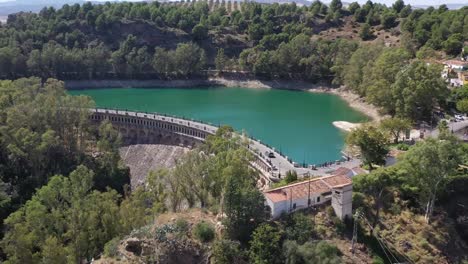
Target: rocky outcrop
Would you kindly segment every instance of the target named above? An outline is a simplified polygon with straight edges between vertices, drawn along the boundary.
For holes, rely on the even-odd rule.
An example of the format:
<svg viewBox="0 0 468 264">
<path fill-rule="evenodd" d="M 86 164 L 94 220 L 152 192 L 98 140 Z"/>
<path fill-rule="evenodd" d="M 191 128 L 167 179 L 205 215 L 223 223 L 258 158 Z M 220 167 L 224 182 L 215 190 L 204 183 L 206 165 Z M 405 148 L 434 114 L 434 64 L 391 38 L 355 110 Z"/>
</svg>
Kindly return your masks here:
<svg viewBox="0 0 468 264">
<path fill-rule="evenodd" d="M 128 260 L 130 262 L 142 262 L 147 263 L 151 260 L 151 263 L 178 263 L 182 264 L 201 263 L 209 263 L 209 257 L 204 247 L 196 242 L 192 240 L 184 238 L 174 238 L 170 240 L 162 241 L 155 239 L 143 238 L 141 239 L 132 237 L 122 241 L 120 252 L 124 259 Z"/>
</svg>

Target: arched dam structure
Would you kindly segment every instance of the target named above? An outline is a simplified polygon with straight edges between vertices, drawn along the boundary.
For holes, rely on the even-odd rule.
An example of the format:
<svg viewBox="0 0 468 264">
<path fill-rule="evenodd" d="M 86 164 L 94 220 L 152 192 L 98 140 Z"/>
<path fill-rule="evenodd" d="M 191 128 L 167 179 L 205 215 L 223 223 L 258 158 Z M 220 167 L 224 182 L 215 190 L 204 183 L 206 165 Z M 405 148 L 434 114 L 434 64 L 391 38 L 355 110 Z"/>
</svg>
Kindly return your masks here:
<svg viewBox="0 0 468 264">
<path fill-rule="evenodd" d="M 208 135 L 214 135 L 219 127 L 210 124 L 162 114 L 152 113 L 136 112 L 124 110 L 108 109 L 93 109 L 90 118 L 95 124 L 99 124 L 105 120 L 109 120 L 114 127 L 122 136 L 125 144 L 129 145 L 136 144 L 164 144 L 182 146 L 192 148 L 198 144 L 204 142 Z M 289 170 L 295 170 L 292 161 L 276 152 L 274 149 L 262 143 L 258 140 L 249 138 L 249 148 L 255 156 L 254 160 L 250 165 L 260 172 L 261 177 L 260 181 L 262 186 L 267 186 L 273 181 L 278 180 L 281 174 Z"/>
</svg>

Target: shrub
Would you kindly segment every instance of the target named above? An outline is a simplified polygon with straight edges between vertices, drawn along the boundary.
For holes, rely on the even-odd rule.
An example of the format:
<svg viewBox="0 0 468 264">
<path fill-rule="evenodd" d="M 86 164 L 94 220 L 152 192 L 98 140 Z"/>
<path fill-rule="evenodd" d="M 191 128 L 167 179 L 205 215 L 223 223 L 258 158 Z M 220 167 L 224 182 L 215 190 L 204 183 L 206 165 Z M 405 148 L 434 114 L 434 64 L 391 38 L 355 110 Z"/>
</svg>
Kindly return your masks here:
<svg viewBox="0 0 468 264">
<path fill-rule="evenodd" d="M 104 247 L 104 255 L 108 257 L 113 257 L 117 256 L 118 250 L 118 246 L 120 242 L 120 238 L 118 237 L 116 237 L 106 243 Z"/>
<path fill-rule="evenodd" d="M 212 256 L 214 261 L 211 263 L 222 264 L 237 263 L 241 263 L 243 259 L 245 254 L 240 247 L 240 243 L 235 241 L 227 240 L 221 239 L 223 240 L 217 240 L 213 245 Z"/>
<path fill-rule="evenodd" d="M 326 209 L 327 215 L 330 217 L 335 217 L 336 215 L 334 210 L 332 206 L 328 206 Z"/>
<path fill-rule="evenodd" d="M 178 232 L 187 232 L 189 230 L 189 226 L 188 222 L 184 219 L 182 218 L 176 219 L 175 226 Z"/>
<path fill-rule="evenodd" d="M 399 144 L 395 147 L 399 150 L 406 151 L 409 149 L 409 146 L 405 144 Z"/>
<path fill-rule="evenodd" d="M 203 221 L 195 225 L 192 232 L 195 238 L 202 242 L 209 242 L 214 239 L 215 235 L 215 231 L 214 228 L 210 224 Z"/>
<path fill-rule="evenodd" d="M 383 264 L 385 263 L 381 257 L 377 256 L 373 256 L 372 260 L 372 264 Z"/>
</svg>

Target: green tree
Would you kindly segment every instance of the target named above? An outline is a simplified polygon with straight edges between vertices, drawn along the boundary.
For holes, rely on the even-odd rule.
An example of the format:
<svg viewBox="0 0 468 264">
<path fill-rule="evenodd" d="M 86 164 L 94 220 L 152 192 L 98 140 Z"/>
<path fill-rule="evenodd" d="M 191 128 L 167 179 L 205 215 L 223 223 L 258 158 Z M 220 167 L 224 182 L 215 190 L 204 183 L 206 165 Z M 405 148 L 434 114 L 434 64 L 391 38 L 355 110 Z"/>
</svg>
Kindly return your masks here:
<svg viewBox="0 0 468 264">
<path fill-rule="evenodd" d="M 205 25 L 200 23 L 201 24 L 197 24 L 194 28 L 193 26 L 192 33 L 193 37 L 196 41 L 200 41 L 206 39 L 208 36 L 208 29 Z"/>
<path fill-rule="evenodd" d="M 395 110 L 396 116 L 403 118 L 407 118 L 413 121 L 422 120 L 429 120 L 432 115 L 432 111 L 436 106 L 444 103 L 444 101 L 448 94 L 447 85 L 444 80 L 440 75 L 441 69 L 436 65 L 426 65 L 426 63 L 422 61 L 414 61 L 403 71 L 399 72 L 396 77 L 395 82 L 392 86 L 393 96 L 396 108 Z"/>
<path fill-rule="evenodd" d="M 374 63 L 368 63 L 366 68 L 363 70 L 368 73 L 364 75 L 361 89 L 366 89 L 366 98 L 373 104 L 381 108 L 386 113 L 393 115 L 395 114 L 395 103 L 392 92 L 391 85 L 395 82 L 395 78 L 404 66 L 408 64 L 411 55 L 403 49 L 395 49 L 392 48 L 388 49 L 384 49 L 382 53 L 377 58 Z"/>
<path fill-rule="evenodd" d="M 257 226 L 265 220 L 266 216 L 264 202 L 264 198 L 261 192 L 256 188 L 251 180 L 246 180 L 233 174 L 227 179 L 224 196 L 224 208 L 226 215 L 225 225 L 226 229 L 226 233 L 228 237 L 234 240 L 238 240 L 242 243 L 246 243 Z"/>
<path fill-rule="evenodd" d="M 464 155 L 460 146 L 455 140 L 445 140 L 427 139 L 423 142 L 419 142 L 406 153 L 401 162 L 403 167 L 407 171 L 408 184 L 413 187 L 414 193 L 418 195 L 418 200 L 422 208 L 424 208 L 426 220 L 429 224 L 438 193 L 443 187 L 449 177 L 454 174 Z"/>
<path fill-rule="evenodd" d="M 348 62 L 343 68 L 343 82 L 345 86 L 361 96 L 365 96 L 367 91 L 367 87 L 362 84 L 368 69 L 372 69 L 374 63 L 381 53 L 383 49 L 383 47 L 379 45 L 361 45 L 352 55 Z"/>
<path fill-rule="evenodd" d="M 370 202 L 373 206 L 374 213 L 373 228 L 377 225 L 380 219 L 380 214 L 381 210 L 384 206 L 384 202 L 389 200 L 393 194 L 392 191 L 397 183 L 399 183 L 399 179 L 401 173 L 398 169 L 394 167 L 388 168 L 381 168 L 374 171 L 369 174 L 365 175 L 360 175 L 353 178 L 353 187 L 356 192 L 362 193 L 371 198 Z"/>
<path fill-rule="evenodd" d="M 348 7 L 348 11 L 352 14 L 353 14 L 357 11 L 356 10 L 360 9 L 360 7 L 359 3 L 355 2 L 352 2 Z"/>
<path fill-rule="evenodd" d="M 347 144 L 351 146 L 357 147 L 360 153 L 363 162 L 369 166 L 369 170 L 372 170 L 373 168 L 372 164 L 384 165 L 386 156 L 388 152 L 387 145 L 388 141 L 387 138 L 380 130 L 373 126 L 369 125 L 363 125 L 353 130 L 347 135 L 346 140 Z"/>
<path fill-rule="evenodd" d="M 393 11 L 394 9 L 396 13 L 399 14 L 401 11 L 405 6 L 405 4 L 403 0 L 396 0 L 392 5 Z"/>
<path fill-rule="evenodd" d="M 402 133 L 403 133 L 410 130 L 411 128 L 411 123 L 409 120 L 397 118 L 389 118 L 382 120 L 380 124 L 380 128 L 384 131 L 388 132 L 394 139 L 394 143 L 398 143 L 400 138 L 401 138 Z"/>
<path fill-rule="evenodd" d="M 225 70 L 227 62 L 228 59 L 224 53 L 224 49 L 220 48 L 221 49 L 218 49 L 217 55 L 215 59 L 215 61 L 216 69 L 220 72 L 222 72 L 224 70 Z"/>
<path fill-rule="evenodd" d="M 324 241 L 321 241 L 317 243 L 309 242 L 302 245 L 297 244 L 296 241 L 286 240 L 283 244 L 283 250 L 282 250 L 285 261 L 286 264 L 302 263 L 311 264 L 317 263 L 321 263 L 338 264 L 343 262 L 340 256 L 340 252 L 336 246 L 331 245 Z"/>
<path fill-rule="evenodd" d="M 366 23 L 362 26 L 360 33 L 359 34 L 362 40 L 368 40 L 372 38 L 373 36 L 371 29 L 371 28 L 370 24 Z"/>
<path fill-rule="evenodd" d="M 342 0 L 332 0 L 330 3 L 329 8 L 331 13 L 335 13 L 337 11 L 341 11 L 341 10 L 343 6 L 342 2 L 340 1 Z"/>
<path fill-rule="evenodd" d="M 282 263 L 281 258 L 281 247 L 282 233 L 276 228 L 268 224 L 262 224 L 256 228 L 252 236 L 250 243 L 249 255 L 251 263 L 258 264 L 265 264 Z"/>
<path fill-rule="evenodd" d="M 56 264 L 67 263 L 67 257 L 66 253 L 65 248 L 61 245 L 56 237 L 51 236 L 46 239 L 42 248 L 42 263 L 46 264 L 47 263 Z"/>
<path fill-rule="evenodd" d="M 80 166 L 67 177 L 55 176 L 51 178 L 48 184 L 39 189 L 32 199 L 6 219 L 5 223 L 8 229 L 2 241 L 3 248 L 8 257 L 8 263 L 58 263 L 64 260 L 66 254 L 68 261 L 76 263 L 97 256 L 102 250 L 106 242 L 119 234 L 120 229 L 117 202 L 120 196 L 114 191 L 103 193 L 92 190 L 93 173 L 84 166 Z"/>
<path fill-rule="evenodd" d="M 192 232 L 195 238 L 204 243 L 212 241 L 215 237 L 215 231 L 212 225 L 203 221 L 196 224 L 193 229 Z"/>
<path fill-rule="evenodd" d="M 395 27 L 396 23 L 397 16 L 392 12 L 386 12 L 381 15 L 381 22 L 382 26 L 386 29 L 389 29 Z"/>
<path fill-rule="evenodd" d="M 297 173 L 296 171 L 288 171 L 286 172 L 285 181 L 287 184 L 297 181 L 298 178 Z"/>
<path fill-rule="evenodd" d="M 442 45 L 443 45 L 444 50 L 447 54 L 455 56 L 461 53 L 462 52 L 463 44 L 464 37 L 459 33 L 451 35 L 446 41 L 444 41 Z"/>
<path fill-rule="evenodd" d="M 299 244 L 303 244 L 311 239 L 313 234 L 314 228 L 314 223 L 311 216 L 305 214 L 300 212 L 296 212 L 288 217 L 286 222 L 285 231 L 286 239 L 295 241 Z"/>
<path fill-rule="evenodd" d="M 456 105 L 457 109 L 461 112 L 466 114 L 467 112 L 468 114 L 468 98 L 464 98 L 466 99 L 463 99 L 457 102 Z"/>
<path fill-rule="evenodd" d="M 216 240 L 213 245 L 212 255 L 215 263 L 220 264 L 242 263 L 244 257 L 244 253 L 240 247 L 240 243 L 234 241 L 222 239 L 220 240 Z"/>
</svg>

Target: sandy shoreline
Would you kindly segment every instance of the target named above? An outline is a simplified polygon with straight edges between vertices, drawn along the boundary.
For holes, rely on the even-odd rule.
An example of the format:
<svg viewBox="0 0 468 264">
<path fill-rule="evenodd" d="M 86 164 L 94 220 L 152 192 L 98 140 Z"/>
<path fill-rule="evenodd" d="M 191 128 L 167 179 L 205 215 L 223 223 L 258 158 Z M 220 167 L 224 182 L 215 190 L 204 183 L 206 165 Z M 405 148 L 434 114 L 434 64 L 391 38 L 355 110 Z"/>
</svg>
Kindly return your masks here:
<svg viewBox="0 0 468 264">
<path fill-rule="evenodd" d="M 378 122 L 385 117 L 379 113 L 378 108 L 368 103 L 362 98 L 361 98 L 356 94 L 350 91 L 345 89 L 343 86 L 339 88 L 335 88 L 313 89 L 308 90 L 311 92 L 326 93 L 333 94 L 338 96 L 342 99 L 347 102 L 350 107 L 364 114 L 370 118 L 369 122 L 370 121 L 374 121 Z"/>
<path fill-rule="evenodd" d="M 309 83 L 302 81 L 280 80 L 264 81 L 264 80 L 240 78 L 229 78 L 214 77 L 206 79 L 174 80 L 81 80 L 77 81 L 75 80 L 65 81 L 65 87 L 72 90 L 87 89 L 112 88 L 129 88 L 133 87 L 144 88 L 163 88 L 167 87 L 176 88 L 187 88 L 195 86 L 207 86 L 240 87 L 254 89 L 277 89 L 296 90 L 320 93 L 327 93 L 336 95 L 348 103 L 350 107 L 360 112 L 369 117 L 370 121 L 380 121 L 383 117 L 378 111 L 376 107 L 367 103 L 357 95 L 343 88 L 333 88 L 326 85 Z M 337 120 L 334 125 L 339 128 L 348 131 L 356 126 L 356 124 L 344 121 Z"/>
</svg>

